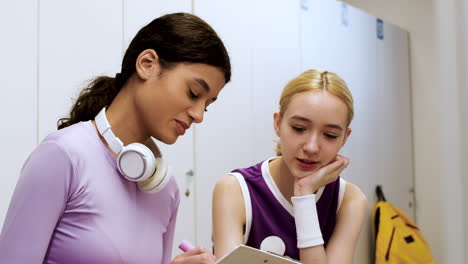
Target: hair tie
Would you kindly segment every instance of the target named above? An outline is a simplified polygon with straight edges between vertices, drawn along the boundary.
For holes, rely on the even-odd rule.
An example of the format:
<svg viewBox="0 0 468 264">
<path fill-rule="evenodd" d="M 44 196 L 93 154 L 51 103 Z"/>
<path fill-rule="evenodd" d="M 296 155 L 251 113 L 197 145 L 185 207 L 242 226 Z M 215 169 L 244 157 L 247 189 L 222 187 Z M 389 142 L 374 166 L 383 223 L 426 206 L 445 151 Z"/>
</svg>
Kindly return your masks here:
<svg viewBox="0 0 468 264">
<path fill-rule="evenodd" d="M 327 89 L 328 84 L 328 80 L 327 80 L 326 76 L 328 72 L 329 71 L 325 71 L 322 73 L 322 77 L 323 87 L 325 89 Z"/>
</svg>

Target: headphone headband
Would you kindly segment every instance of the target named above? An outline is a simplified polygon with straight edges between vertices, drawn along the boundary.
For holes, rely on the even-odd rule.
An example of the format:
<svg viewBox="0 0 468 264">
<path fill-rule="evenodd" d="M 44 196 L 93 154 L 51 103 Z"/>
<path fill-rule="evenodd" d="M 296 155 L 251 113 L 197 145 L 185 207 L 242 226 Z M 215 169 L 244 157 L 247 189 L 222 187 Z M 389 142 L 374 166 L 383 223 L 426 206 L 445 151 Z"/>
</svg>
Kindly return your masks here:
<svg viewBox="0 0 468 264">
<path fill-rule="evenodd" d="M 131 143 L 126 146 L 124 146 L 121 140 L 115 136 L 107 119 L 105 114 L 106 108 L 104 107 L 95 118 L 95 124 L 100 134 L 105 140 L 113 152 L 117 154 L 117 161 L 116 166 L 123 177 L 130 181 L 137 182 L 140 189 L 147 192 L 157 192 L 165 187 L 169 180 L 170 176 L 167 172 L 167 166 L 162 158 L 156 158 L 153 151 L 146 145 L 139 143 Z"/>
<path fill-rule="evenodd" d="M 121 140 L 115 136 L 116 135 L 112 132 L 111 127 L 108 121 L 105 113 L 106 109 L 106 107 L 104 107 L 98 114 L 95 118 L 95 123 L 99 132 L 104 138 L 108 144 L 111 150 L 118 155 L 122 150 L 123 148 L 123 144 Z"/>
</svg>

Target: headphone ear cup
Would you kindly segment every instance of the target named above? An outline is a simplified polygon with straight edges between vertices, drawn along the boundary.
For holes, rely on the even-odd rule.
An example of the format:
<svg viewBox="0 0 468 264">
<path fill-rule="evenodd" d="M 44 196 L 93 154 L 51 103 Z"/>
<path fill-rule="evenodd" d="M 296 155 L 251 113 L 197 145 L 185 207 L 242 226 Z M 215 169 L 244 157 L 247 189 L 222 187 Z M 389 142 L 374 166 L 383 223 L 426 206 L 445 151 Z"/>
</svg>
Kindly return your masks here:
<svg viewBox="0 0 468 264">
<path fill-rule="evenodd" d="M 139 143 L 133 143 L 124 147 L 117 157 L 117 166 L 123 177 L 130 181 L 138 182 L 143 181 L 147 179 L 152 175 L 155 170 L 156 163 L 154 155 L 150 149 L 144 145 Z"/>
<path fill-rule="evenodd" d="M 168 166 L 164 159 L 160 158 L 156 158 L 156 170 L 153 175 L 144 181 L 142 181 L 138 182 L 138 186 L 142 191 L 153 193 L 158 192 L 164 188 L 166 186 L 170 179 L 170 174 L 168 171 Z"/>
</svg>

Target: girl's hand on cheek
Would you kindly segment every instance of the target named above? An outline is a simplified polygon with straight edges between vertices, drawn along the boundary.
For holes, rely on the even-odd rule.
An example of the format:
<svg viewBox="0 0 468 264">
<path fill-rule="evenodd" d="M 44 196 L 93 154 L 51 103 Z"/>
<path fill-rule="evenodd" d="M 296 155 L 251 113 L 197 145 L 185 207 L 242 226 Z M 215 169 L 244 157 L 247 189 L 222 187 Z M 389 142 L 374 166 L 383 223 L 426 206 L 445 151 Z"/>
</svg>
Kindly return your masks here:
<svg viewBox="0 0 468 264">
<path fill-rule="evenodd" d="M 303 196 L 313 194 L 319 189 L 324 186 L 330 183 L 335 181 L 339 176 L 342 171 L 347 167 L 349 163 L 349 159 L 341 155 L 337 155 L 336 159 L 325 166 L 324 166 L 311 174 L 303 178 L 295 180 L 294 189 L 294 196 Z"/>
</svg>

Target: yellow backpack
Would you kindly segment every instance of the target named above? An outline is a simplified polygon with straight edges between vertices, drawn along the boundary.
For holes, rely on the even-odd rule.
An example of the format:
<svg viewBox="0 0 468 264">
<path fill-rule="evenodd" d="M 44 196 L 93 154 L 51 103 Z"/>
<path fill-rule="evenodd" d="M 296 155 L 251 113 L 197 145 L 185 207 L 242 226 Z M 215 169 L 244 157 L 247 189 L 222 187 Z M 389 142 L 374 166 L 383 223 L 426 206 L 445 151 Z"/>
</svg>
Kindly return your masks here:
<svg viewBox="0 0 468 264">
<path fill-rule="evenodd" d="M 375 245 L 375 264 L 435 264 L 428 245 L 421 232 L 412 220 L 403 212 L 398 208 L 387 202 L 384 196 L 381 186 L 377 186 L 376 190 L 378 199 L 377 203 L 374 207 L 372 216 L 373 222 L 373 229 Z"/>
</svg>

